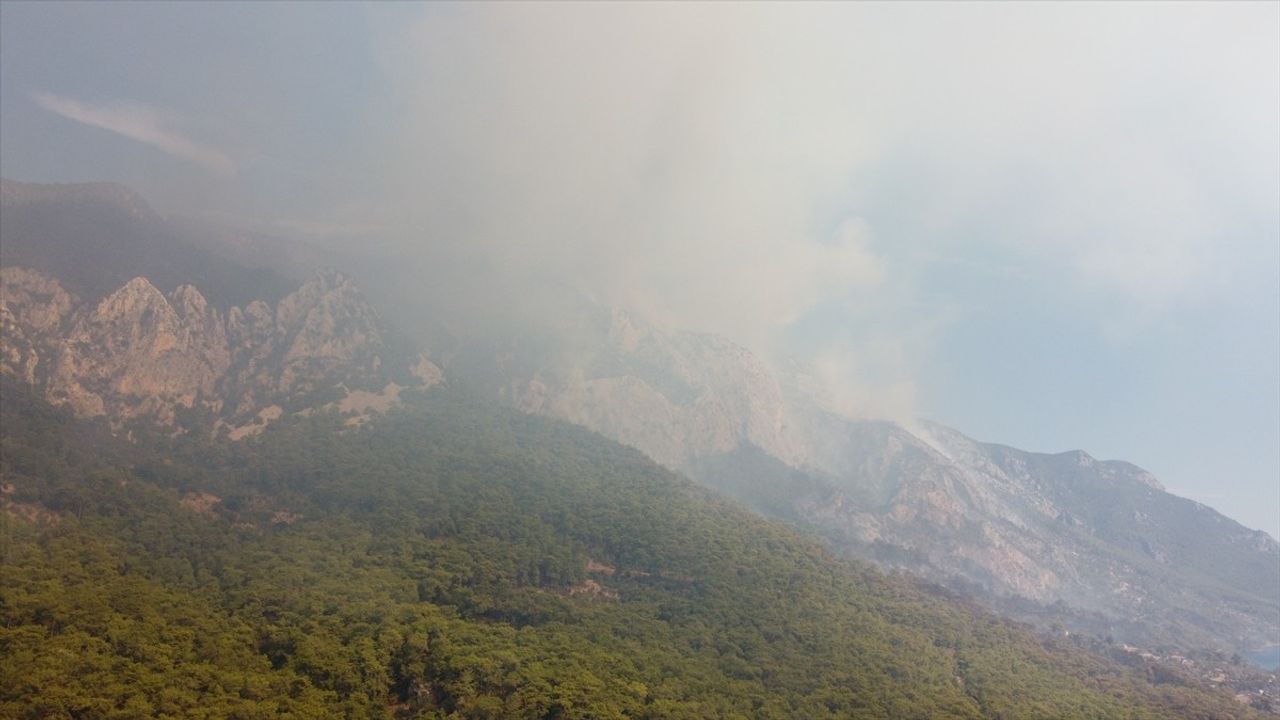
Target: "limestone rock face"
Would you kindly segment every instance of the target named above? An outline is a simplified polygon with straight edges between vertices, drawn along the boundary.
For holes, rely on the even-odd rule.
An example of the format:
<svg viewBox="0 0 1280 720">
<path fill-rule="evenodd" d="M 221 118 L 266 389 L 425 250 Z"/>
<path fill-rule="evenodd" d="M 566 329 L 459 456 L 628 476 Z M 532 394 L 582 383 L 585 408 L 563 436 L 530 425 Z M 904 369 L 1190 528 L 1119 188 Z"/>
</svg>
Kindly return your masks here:
<svg viewBox="0 0 1280 720">
<path fill-rule="evenodd" d="M 350 370 L 377 371 L 382 363 L 377 354 L 385 342 L 376 314 L 361 296 L 355 285 L 346 277 L 336 273 L 318 275 L 280 302 L 276 312 L 275 333 L 282 354 L 282 366 L 275 385 L 275 391 L 285 393 L 311 387 L 317 379 Z"/>
<path fill-rule="evenodd" d="M 135 278 L 87 312 L 79 315 L 63 341 L 57 362 L 48 379 L 47 397 L 55 403 L 69 405 L 77 414 L 87 416 L 109 414 L 113 419 L 128 420 L 141 415 L 153 415 L 166 424 L 172 422 L 175 408 L 193 408 L 198 402 L 217 412 L 222 406 L 214 391 L 217 380 L 225 373 L 230 363 L 223 322 L 192 286 L 179 287 L 169 299 L 143 278 Z"/>
<path fill-rule="evenodd" d="M 22 268 L 7 267 L 2 270 L 0 371 L 42 389 L 48 401 L 67 406 L 80 416 L 105 416 L 116 425 L 143 417 L 165 425 L 179 425 L 178 413 L 192 409 L 233 423 L 251 418 L 263 409 L 318 390 L 330 389 L 339 397 L 356 388 L 383 389 L 390 382 L 383 371 L 384 334 L 377 316 L 350 280 L 336 273 L 320 274 L 283 299 L 275 309 L 261 300 L 230 309 L 224 317 L 193 285 L 182 285 L 166 296 L 144 277 L 135 278 L 93 306 L 82 306 L 53 278 Z M 423 356 L 412 371 L 426 386 L 440 381 L 439 369 Z"/>
<path fill-rule="evenodd" d="M 744 348 L 716 336 L 660 330 L 618 309 L 611 309 L 598 344 L 581 349 L 586 360 L 572 372 L 553 376 L 538 372 L 510 380 L 503 393 L 520 409 L 566 419 L 642 450 L 666 466 L 684 470 L 698 457 L 731 451 L 743 443 L 751 443 L 786 461 L 800 463 L 803 453 L 799 437 L 790 429 L 779 385 L 765 364 Z"/>
<path fill-rule="evenodd" d="M 4 338 L 0 346 L 0 373 L 9 374 L 28 384 L 35 384 L 36 368 L 40 360 L 40 356 L 32 341 L 14 315 L 7 306 L 0 304 L 0 337 Z"/>
<path fill-rule="evenodd" d="M 46 337 L 58 337 L 77 300 L 52 279 L 33 271 L 15 267 L 0 268 L 0 373 L 12 375 L 29 384 L 35 384 L 43 360 L 52 356 L 52 348 L 47 346 Z"/>
<path fill-rule="evenodd" d="M 264 382 L 263 378 L 270 378 L 277 345 L 274 310 L 264 301 L 254 301 L 242 308 L 234 307 L 228 312 L 227 335 L 230 347 L 237 348 L 233 364 L 225 382 L 229 401 L 234 403 L 230 413 L 237 416 L 252 414 L 255 409 L 265 404 L 267 396 L 273 393 L 274 382 Z"/>
<path fill-rule="evenodd" d="M 17 267 L 0 267 L 0 304 L 8 308 L 13 315 L 15 321 L 36 334 L 54 331 L 67 319 L 77 302 L 76 298 L 64 290 L 57 281 L 37 272 Z"/>
</svg>

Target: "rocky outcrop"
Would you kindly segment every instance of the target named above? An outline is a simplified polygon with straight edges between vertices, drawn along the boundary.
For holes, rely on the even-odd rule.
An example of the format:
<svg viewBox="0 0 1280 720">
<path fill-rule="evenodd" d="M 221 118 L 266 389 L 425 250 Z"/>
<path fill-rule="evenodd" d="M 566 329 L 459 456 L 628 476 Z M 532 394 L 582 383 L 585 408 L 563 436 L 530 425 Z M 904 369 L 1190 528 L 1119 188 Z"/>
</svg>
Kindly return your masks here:
<svg viewBox="0 0 1280 720">
<path fill-rule="evenodd" d="M 56 281 L 39 273 L 21 268 L 0 268 L 0 372 L 13 375 L 29 384 L 35 384 L 38 376 L 48 364 L 52 349 L 46 346 L 45 339 L 60 336 L 77 300 Z"/>
<path fill-rule="evenodd" d="M 216 396 L 216 385 L 231 363 L 224 325 L 192 286 L 179 287 L 168 299 L 144 278 L 136 278 L 87 312 L 79 314 L 58 347 L 57 360 L 48 378 L 46 395 L 51 402 L 68 405 L 79 416 L 107 415 L 116 420 L 128 420 L 140 416 L 155 416 L 161 423 L 172 424 L 176 408 L 194 408 L 197 404 L 219 411 L 222 403 Z"/>
<path fill-rule="evenodd" d="M 228 312 L 227 333 L 231 347 L 235 348 L 224 394 L 236 404 L 231 414 L 242 417 L 274 402 L 342 384 L 349 388 L 382 388 L 389 379 L 383 369 L 386 342 L 378 318 L 351 280 L 335 272 L 318 275 L 287 296 L 274 308 L 259 300 Z"/>
<path fill-rule="evenodd" d="M 805 454 L 799 436 L 791 430 L 778 383 L 765 364 L 746 349 L 712 335 L 663 332 L 619 309 L 611 309 L 599 324 L 599 341 L 574 349 L 576 365 L 570 372 L 552 373 L 533 372 L 529 377 L 510 377 L 500 393 L 522 410 L 562 418 L 641 449 L 666 466 L 685 471 L 697 457 L 732 451 L 745 441 L 791 463 L 801 463 Z"/>
<path fill-rule="evenodd" d="M 259 300 L 222 314 L 192 285 L 182 285 L 166 296 L 145 278 L 137 277 L 92 306 L 82 306 L 52 278 L 23 268 L 0 268 L 0 317 L 5 327 L 0 343 L 0 370 L 41 388 L 49 402 L 67 406 L 80 416 L 104 416 L 117 425 L 142 417 L 165 425 L 181 425 L 179 415 L 186 410 L 236 423 L 263 417 L 262 410 L 325 390 L 335 402 L 350 392 L 379 392 L 394 385 L 385 367 L 388 350 L 377 316 L 350 280 L 336 273 L 318 275 L 273 307 Z M 440 382 L 439 370 L 423 356 L 403 374 L 419 386 Z M 386 409 L 384 404 L 364 402 L 362 408 Z"/>
<path fill-rule="evenodd" d="M 362 375 L 377 374 L 383 361 L 378 353 L 385 349 L 384 338 L 375 313 L 349 279 L 336 272 L 318 276 L 281 301 L 275 313 L 275 332 L 282 353 L 274 389 L 278 392 L 289 393 L 311 388 L 317 378 L 330 378 L 336 375 L 350 375 L 352 381 L 359 382 Z"/>
</svg>

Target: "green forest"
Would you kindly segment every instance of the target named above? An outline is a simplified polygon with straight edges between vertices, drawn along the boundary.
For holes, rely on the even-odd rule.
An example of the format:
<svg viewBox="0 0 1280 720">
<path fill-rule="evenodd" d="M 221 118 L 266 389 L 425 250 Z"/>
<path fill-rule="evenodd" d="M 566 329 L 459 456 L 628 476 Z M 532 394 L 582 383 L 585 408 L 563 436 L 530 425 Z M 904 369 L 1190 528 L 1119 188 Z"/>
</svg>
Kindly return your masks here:
<svg viewBox="0 0 1280 720">
<path fill-rule="evenodd" d="M 4 512 L 0 512 L 0 718 L 1183 718 L 1246 718 L 1251 710 L 1174 674 L 1123 666 L 989 615 L 939 590 L 830 555 L 819 542 L 719 498 L 627 449 L 581 429 L 484 403 L 457 387 L 416 394 L 390 415 L 358 428 L 331 412 L 281 421 L 237 444 L 199 432 L 173 438 L 139 427 L 123 438 L 44 404 L 23 387 L 5 383 L 0 459 Z"/>
</svg>

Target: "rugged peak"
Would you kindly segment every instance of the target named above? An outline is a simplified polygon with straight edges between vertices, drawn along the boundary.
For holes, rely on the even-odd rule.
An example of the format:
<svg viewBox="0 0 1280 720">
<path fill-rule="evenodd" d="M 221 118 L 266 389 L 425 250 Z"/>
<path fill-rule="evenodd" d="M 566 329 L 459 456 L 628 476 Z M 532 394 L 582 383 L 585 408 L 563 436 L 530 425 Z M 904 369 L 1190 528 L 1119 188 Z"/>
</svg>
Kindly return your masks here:
<svg viewBox="0 0 1280 720">
<path fill-rule="evenodd" d="M 143 277 L 135 277 L 118 290 L 104 298 L 98 305 L 91 317 L 92 321 L 118 323 L 123 320 L 140 325 L 147 325 L 161 322 L 175 325 L 178 319 L 172 307 L 164 296 L 150 281 Z"/>
<path fill-rule="evenodd" d="M 1083 450 L 1077 449 L 1061 453 L 1061 456 L 1081 467 L 1093 467 L 1097 463 L 1096 459 Z"/>
<path fill-rule="evenodd" d="M 78 313 L 66 338 L 51 337 L 44 340 L 57 358 L 48 378 L 47 394 L 51 400 L 69 405 L 78 415 L 106 415 L 117 421 L 145 415 L 171 423 L 176 407 L 219 406 L 213 398 L 216 380 L 229 364 L 225 336 L 215 318 L 208 317 L 203 297 L 189 287 L 174 294 L 180 313 L 148 279 L 137 276 L 89 310 Z"/>
<path fill-rule="evenodd" d="M 163 297 L 159 290 L 145 277 L 138 276 L 130 280 L 118 290 L 116 294 L 155 294 Z"/>
<path fill-rule="evenodd" d="M 14 267 L 0 268 L 0 374 L 12 375 L 29 384 L 35 384 L 48 364 L 45 351 L 40 345 L 40 338 L 61 331 L 77 302 L 76 298 L 68 292 L 54 279 L 32 270 Z"/>
<path fill-rule="evenodd" d="M 635 352 L 649 331 L 634 319 L 631 315 L 619 308 L 613 307 L 610 314 L 610 325 L 608 333 L 609 340 L 620 349 L 626 352 Z"/>
<path fill-rule="evenodd" d="M 287 338 L 288 349 L 285 355 L 286 361 L 326 358 L 349 358 L 367 353 L 369 349 L 383 344 L 383 335 L 377 315 L 351 279 L 340 273 L 330 271 L 318 274 L 280 302 L 276 315 L 277 331 Z"/>
<path fill-rule="evenodd" d="M 171 305 L 184 324 L 190 327 L 193 331 L 209 335 L 225 335 L 226 328 L 221 315 L 209 304 L 204 296 L 192 285 L 181 285 L 170 296 L 169 300 Z"/>
<path fill-rule="evenodd" d="M 524 411 L 555 416 L 584 426 L 639 449 L 672 468 L 683 470 L 699 457 L 731 452 L 743 444 L 752 444 L 788 462 L 799 463 L 802 456 L 787 417 L 779 385 L 764 362 L 745 349 L 715 335 L 665 329 L 621 309 L 593 306 L 585 327 L 566 332 L 566 343 L 575 343 L 578 350 L 570 372 L 543 365 L 533 353 L 512 363 L 508 349 L 497 352 L 491 363 L 505 376 L 499 392 Z"/>
<path fill-rule="evenodd" d="M 355 284 L 349 276 L 337 270 L 330 268 L 326 268 L 316 272 L 302 286 L 298 291 L 304 291 L 308 289 L 327 291 L 350 287 L 355 290 Z"/>
<path fill-rule="evenodd" d="M 1155 490 L 1165 492 L 1166 490 L 1162 483 L 1152 474 L 1135 466 L 1131 466 L 1134 471 L 1131 476 L 1137 481 Z"/>
<path fill-rule="evenodd" d="M 1165 491 L 1164 487 L 1154 475 L 1146 470 L 1131 463 L 1123 461 L 1110 460 L 1097 463 L 1098 472 L 1106 477 L 1132 481 L 1155 490 Z"/>
<path fill-rule="evenodd" d="M 79 307 L 55 280 L 34 271 L 5 267 L 0 288 L 0 315 L 5 329 L 0 341 L 0 371 L 42 388 L 50 402 L 67 405 L 80 416 L 106 416 L 115 424 L 143 417 L 174 425 L 182 408 L 206 412 L 235 423 L 273 407 L 278 417 L 281 406 L 306 397 L 339 397 L 357 390 L 373 396 L 397 386 L 383 367 L 388 351 L 378 318 L 349 277 L 335 272 L 320 274 L 284 298 L 275 309 L 261 300 L 220 313 L 193 284 L 182 284 L 166 297 L 147 277 L 135 277 L 94 303 Z M 419 362 L 417 381 L 429 385 L 440 381 L 438 374 Z M 399 381 L 414 377 L 411 358 L 403 358 Z"/>
<path fill-rule="evenodd" d="M 335 271 L 330 270 L 317 273 L 281 301 L 277 313 L 277 322 L 283 331 L 294 329 L 317 307 L 324 306 L 330 309 L 345 307 L 349 309 L 359 308 L 363 314 L 372 315 L 372 311 L 353 281 L 345 275 Z"/>
<path fill-rule="evenodd" d="M 69 316 L 72 309 L 78 302 L 77 298 L 65 290 L 57 280 L 36 271 L 18 267 L 0 267 L 0 306 L 8 307 L 15 316 L 15 320 L 38 332 L 54 328 Z"/>
<path fill-rule="evenodd" d="M 202 294 L 192 285 L 188 284 L 184 284 L 175 289 L 171 296 L 171 302 L 175 308 L 181 311 L 188 310 L 198 313 L 202 313 L 208 308 L 208 303 Z"/>
</svg>

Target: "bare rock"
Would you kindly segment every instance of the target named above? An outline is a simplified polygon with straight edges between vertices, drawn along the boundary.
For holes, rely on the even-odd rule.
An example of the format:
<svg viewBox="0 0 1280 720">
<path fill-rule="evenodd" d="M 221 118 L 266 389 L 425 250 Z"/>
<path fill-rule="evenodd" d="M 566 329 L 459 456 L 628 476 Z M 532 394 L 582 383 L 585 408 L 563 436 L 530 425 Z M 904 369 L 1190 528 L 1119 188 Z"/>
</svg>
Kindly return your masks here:
<svg viewBox="0 0 1280 720">
<path fill-rule="evenodd" d="M 79 415 L 111 415 L 113 419 L 125 420 L 144 415 L 155 415 L 162 423 L 172 423 L 175 407 L 192 408 L 199 402 L 217 411 L 221 404 L 214 392 L 216 383 L 229 367 L 229 356 L 223 324 L 196 290 L 187 285 L 174 293 L 177 308 L 145 278 L 136 278 L 100 302 L 92 311 L 79 315 L 64 340 L 57 364 L 49 378 L 48 397 L 56 403 L 67 403 Z"/>
<path fill-rule="evenodd" d="M 45 368 L 40 364 L 53 354 L 53 349 L 60 340 L 59 335 L 77 300 L 55 280 L 37 272 L 17 267 L 0 268 L 0 373 L 12 375 L 31 385 L 37 384 Z"/>
<path fill-rule="evenodd" d="M 390 382 L 383 369 L 384 333 L 377 315 L 348 278 L 335 273 L 321 274 L 284 298 L 275 309 L 261 300 L 229 309 L 224 318 L 193 285 L 181 285 L 167 297 L 146 278 L 136 277 L 92 306 L 82 306 L 53 278 L 23 268 L 5 267 L 0 275 L 0 370 L 40 389 L 50 402 L 68 406 L 79 416 L 106 416 L 115 426 L 140 417 L 176 427 L 181 410 L 197 408 L 225 421 L 236 437 L 246 437 L 281 415 L 281 404 L 310 392 L 328 388 L 350 398 L 332 406 L 356 410 L 364 416 L 384 411 L 397 402 L 400 386 Z M 410 371 L 422 387 L 440 383 L 441 369 L 422 354 Z"/>
</svg>

